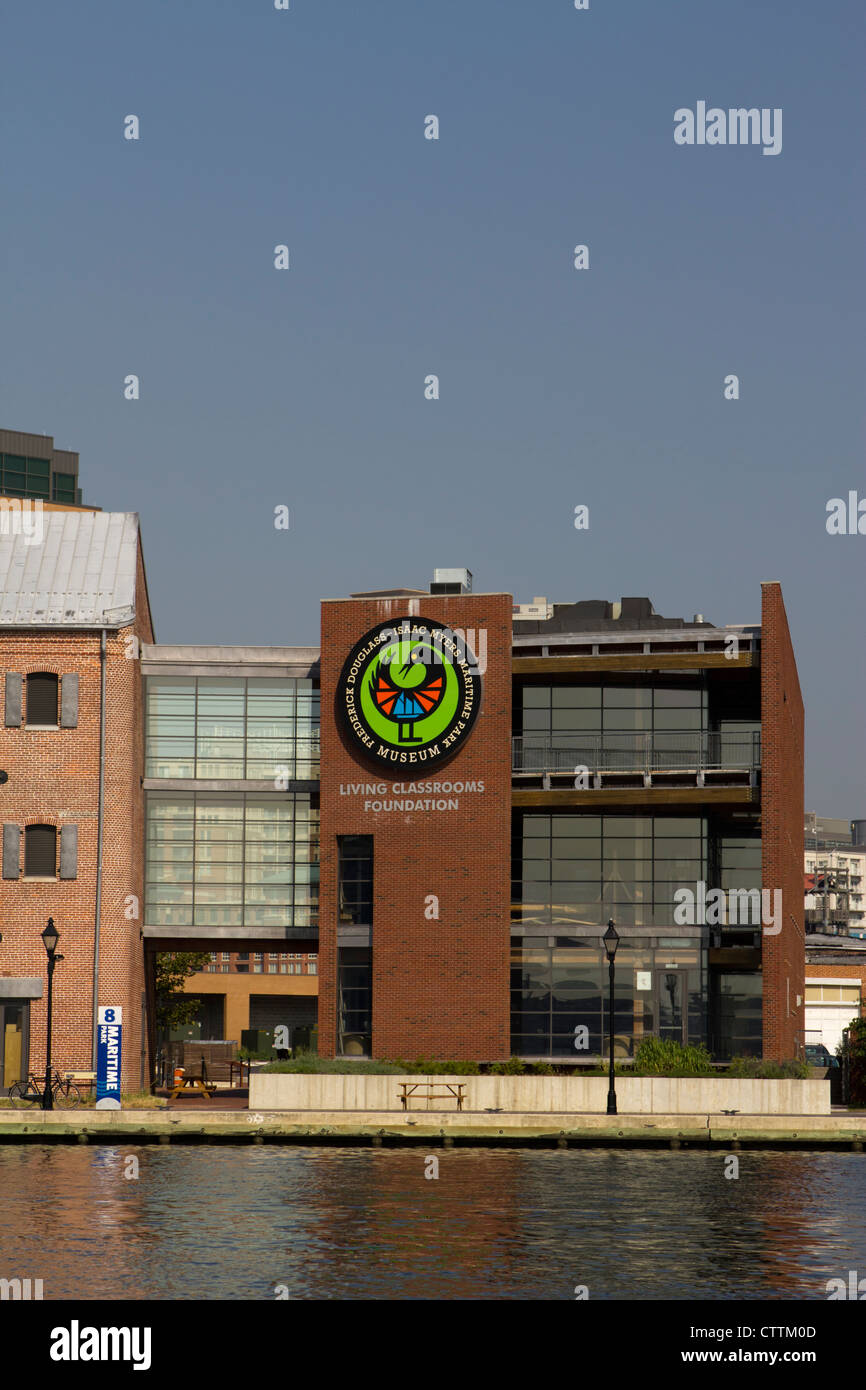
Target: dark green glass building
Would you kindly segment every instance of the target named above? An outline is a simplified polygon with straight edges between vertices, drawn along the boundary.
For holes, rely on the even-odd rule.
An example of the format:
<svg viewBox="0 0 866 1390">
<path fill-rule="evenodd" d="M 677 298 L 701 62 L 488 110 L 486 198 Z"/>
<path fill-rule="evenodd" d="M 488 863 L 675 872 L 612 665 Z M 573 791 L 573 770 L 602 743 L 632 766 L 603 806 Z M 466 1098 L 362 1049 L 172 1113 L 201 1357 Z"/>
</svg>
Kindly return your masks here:
<svg viewBox="0 0 866 1390">
<path fill-rule="evenodd" d="M 81 490 L 78 485 L 79 456 L 77 452 L 55 449 L 52 436 L 0 430 L 0 496 L 37 500 L 72 505 L 81 505 Z"/>
</svg>

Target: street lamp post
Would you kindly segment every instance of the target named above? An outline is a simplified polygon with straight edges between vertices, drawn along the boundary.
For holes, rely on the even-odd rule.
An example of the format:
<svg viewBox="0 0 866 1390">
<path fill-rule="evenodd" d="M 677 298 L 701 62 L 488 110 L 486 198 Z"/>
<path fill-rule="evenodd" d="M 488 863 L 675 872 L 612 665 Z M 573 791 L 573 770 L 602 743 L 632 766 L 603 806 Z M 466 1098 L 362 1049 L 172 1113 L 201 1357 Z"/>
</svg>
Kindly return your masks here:
<svg viewBox="0 0 866 1390">
<path fill-rule="evenodd" d="M 602 939 L 609 962 L 609 1086 L 607 1102 L 607 1115 L 617 1115 L 617 1105 L 615 1089 L 614 1054 L 614 995 L 615 957 L 619 939 L 612 918 Z"/>
<path fill-rule="evenodd" d="M 49 918 L 47 925 L 41 935 L 48 958 L 47 1025 L 46 1042 L 46 1072 L 42 1106 L 43 1110 L 53 1110 L 53 1095 L 51 1077 L 52 1009 L 53 1001 L 52 993 L 54 969 L 57 961 L 64 958 L 56 953 L 59 935 L 52 918 Z"/>
</svg>

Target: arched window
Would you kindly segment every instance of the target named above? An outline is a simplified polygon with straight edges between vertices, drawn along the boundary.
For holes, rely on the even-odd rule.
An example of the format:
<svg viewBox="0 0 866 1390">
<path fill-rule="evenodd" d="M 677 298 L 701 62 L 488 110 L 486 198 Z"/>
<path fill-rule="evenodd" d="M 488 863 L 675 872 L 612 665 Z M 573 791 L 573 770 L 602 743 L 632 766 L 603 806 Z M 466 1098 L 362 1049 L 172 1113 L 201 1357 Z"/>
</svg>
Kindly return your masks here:
<svg viewBox="0 0 866 1390">
<path fill-rule="evenodd" d="M 58 723 L 58 678 L 56 674 L 38 672 L 29 674 L 26 679 L 26 724 L 34 726 L 47 726 L 56 727 Z"/>
<path fill-rule="evenodd" d="M 25 827 L 25 877 L 56 878 L 56 850 L 57 832 L 54 826 L 37 824 Z"/>
</svg>

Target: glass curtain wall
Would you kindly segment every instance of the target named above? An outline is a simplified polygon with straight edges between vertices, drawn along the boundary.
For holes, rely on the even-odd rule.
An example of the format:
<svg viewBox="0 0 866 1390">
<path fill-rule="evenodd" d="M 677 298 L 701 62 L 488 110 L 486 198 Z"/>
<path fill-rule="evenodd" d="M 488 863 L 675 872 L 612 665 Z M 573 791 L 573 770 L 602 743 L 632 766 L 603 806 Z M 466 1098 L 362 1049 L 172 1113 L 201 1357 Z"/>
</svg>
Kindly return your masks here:
<svg viewBox="0 0 866 1390">
<path fill-rule="evenodd" d="M 700 683 L 695 684 L 582 686 L 578 685 L 524 686 L 522 690 L 522 726 L 524 756 L 531 760 L 533 750 L 552 750 L 555 768 L 584 764 L 592 768 L 627 771 L 655 767 L 693 767 L 707 729 L 707 691 Z"/>
<path fill-rule="evenodd" d="M 532 938 L 512 943 L 511 1007 L 512 1050 L 516 1056 L 569 1058 L 578 1062 L 609 1055 L 609 978 L 606 958 L 599 938 L 546 941 Z M 643 1036 L 654 1035 L 684 1043 L 706 1041 L 706 948 L 696 938 L 649 936 L 621 940 L 616 956 L 613 1023 L 615 1056 L 632 1057 Z"/>
<path fill-rule="evenodd" d="M 146 777 L 151 778 L 261 780 L 311 780 L 319 777 L 319 693 L 309 679 L 178 677 L 147 677 L 146 750 Z"/>
<path fill-rule="evenodd" d="M 280 795 L 179 793 L 175 794 L 147 794 L 145 921 L 150 925 L 193 926 L 309 926 L 317 922 L 319 813 L 308 795 L 287 793 Z"/>
<path fill-rule="evenodd" d="M 527 813 L 515 816 L 512 852 L 512 921 L 525 925 L 566 926 L 570 924 L 603 924 L 612 916 L 618 925 L 674 927 L 674 892 L 688 886 L 696 893 L 696 884 L 707 877 L 707 821 L 701 817 L 540 814 Z"/>
</svg>

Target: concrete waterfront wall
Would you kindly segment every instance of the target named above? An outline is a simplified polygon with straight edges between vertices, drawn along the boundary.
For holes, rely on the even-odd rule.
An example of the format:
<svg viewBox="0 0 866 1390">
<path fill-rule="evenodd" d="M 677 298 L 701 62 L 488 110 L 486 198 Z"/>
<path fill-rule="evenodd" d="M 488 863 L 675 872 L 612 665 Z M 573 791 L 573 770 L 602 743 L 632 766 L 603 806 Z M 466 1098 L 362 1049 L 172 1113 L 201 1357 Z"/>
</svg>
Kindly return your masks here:
<svg viewBox="0 0 866 1390">
<path fill-rule="evenodd" d="M 401 1112 L 401 1083 L 430 1083 L 440 1092 L 444 1083 L 464 1083 L 464 1110 L 478 1112 L 496 1110 L 506 1113 L 606 1113 L 608 1082 L 606 1077 L 473 1076 L 450 1078 L 427 1076 L 269 1074 L 253 1073 L 250 1080 L 249 1110 Z M 618 1112 L 634 1114 L 720 1114 L 726 1110 L 745 1115 L 830 1115 L 830 1085 L 826 1080 L 769 1080 L 710 1078 L 618 1077 L 616 1083 Z M 432 1099 L 417 1095 L 410 1100 L 410 1111 L 447 1111 L 457 1108 L 454 1099 Z"/>
</svg>

